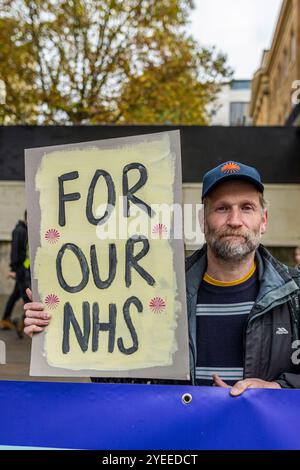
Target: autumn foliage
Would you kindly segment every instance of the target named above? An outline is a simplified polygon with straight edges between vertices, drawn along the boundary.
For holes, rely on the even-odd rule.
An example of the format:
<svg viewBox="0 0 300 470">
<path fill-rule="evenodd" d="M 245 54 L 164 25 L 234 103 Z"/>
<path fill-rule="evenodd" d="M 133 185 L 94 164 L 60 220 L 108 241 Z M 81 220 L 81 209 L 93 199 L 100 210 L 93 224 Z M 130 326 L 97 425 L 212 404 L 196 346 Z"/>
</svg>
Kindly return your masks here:
<svg viewBox="0 0 300 470">
<path fill-rule="evenodd" d="M 201 48 L 188 33 L 188 20 L 193 3 L 189 0 L 0 0 L 0 79 L 4 81 L 6 88 L 6 103 L 0 106 L 0 124 L 92 124 L 102 123 L 185 124 L 207 124 L 206 105 L 214 100 L 221 82 L 232 74 L 226 64 L 226 57 L 212 49 Z"/>
</svg>

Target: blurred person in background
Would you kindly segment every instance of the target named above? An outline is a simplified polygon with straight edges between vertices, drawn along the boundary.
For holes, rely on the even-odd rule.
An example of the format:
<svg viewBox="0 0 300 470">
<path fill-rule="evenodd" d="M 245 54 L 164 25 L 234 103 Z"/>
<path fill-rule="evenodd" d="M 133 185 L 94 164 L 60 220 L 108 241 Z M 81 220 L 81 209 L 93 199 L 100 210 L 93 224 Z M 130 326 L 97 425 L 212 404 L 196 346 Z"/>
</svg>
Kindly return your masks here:
<svg viewBox="0 0 300 470">
<path fill-rule="evenodd" d="M 24 220 L 19 220 L 12 234 L 11 258 L 10 265 L 11 270 L 8 277 L 15 279 L 15 287 L 8 300 L 5 308 L 2 320 L 0 322 L 0 329 L 16 329 L 19 339 L 23 337 L 23 319 L 12 321 L 11 317 L 14 306 L 17 301 L 22 298 L 24 303 L 28 302 L 28 298 L 26 294 L 26 288 L 30 287 L 30 267 L 28 247 L 27 215 L 25 210 L 24 216 Z"/>
</svg>

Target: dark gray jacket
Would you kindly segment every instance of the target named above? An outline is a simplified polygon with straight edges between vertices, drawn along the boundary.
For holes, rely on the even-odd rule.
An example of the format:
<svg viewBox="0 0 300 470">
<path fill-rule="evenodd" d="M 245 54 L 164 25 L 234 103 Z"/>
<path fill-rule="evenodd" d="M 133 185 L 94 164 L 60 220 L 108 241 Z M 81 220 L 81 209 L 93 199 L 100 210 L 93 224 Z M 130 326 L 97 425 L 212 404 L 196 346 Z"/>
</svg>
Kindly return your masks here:
<svg viewBox="0 0 300 470">
<path fill-rule="evenodd" d="M 268 381 L 278 381 L 283 388 L 300 388 L 300 366 L 292 364 L 292 355 L 295 351 L 292 347 L 292 343 L 299 338 L 299 302 L 300 292 L 299 288 L 300 272 L 297 268 L 289 268 L 274 258 L 261 244 L 256 253 L 256 260 L 260 285 L 258 296 L 250 313 L 244 333 L 244 378 L 258 378 Z M 192 383 L 195 379 L 196 349 L 196 312 L 197 294 L 200 283 L 206 270 L 207 262 L 207 249 L 205 245 L 201 250 L 196 252 L 186 260 L 187 310 L 188 308 L 189 326 L 190 356 Z"/>
</svg>

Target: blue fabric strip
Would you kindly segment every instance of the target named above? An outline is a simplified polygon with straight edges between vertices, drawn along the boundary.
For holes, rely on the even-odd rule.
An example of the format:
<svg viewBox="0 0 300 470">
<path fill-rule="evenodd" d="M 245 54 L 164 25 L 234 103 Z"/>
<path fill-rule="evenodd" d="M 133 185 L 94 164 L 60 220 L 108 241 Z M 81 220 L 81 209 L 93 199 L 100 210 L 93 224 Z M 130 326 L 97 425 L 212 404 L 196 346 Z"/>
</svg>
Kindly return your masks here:
<svg viewBox="0 0 300 470">
<path fill-rule="evenodd" d="M 129 449 L 157 450 L 200 449 L 214 450 L 255 449 L 259 450 L 280 449 L 300 449 L 299 425 L 300 419 L 300 390 L 249 390 L 239 398 L 230 397 L 227 389 L 199 387 L 144 385 L 110 384 L 14 382 L 1 381 L 0 388 L 1 410 L 0 446 L 35 447 L 45 448 L 122 450 Z M 188 406 L 182 402 L 182 396 L 186 393 L 192 394 L 192 401 Z"/>
</svg>

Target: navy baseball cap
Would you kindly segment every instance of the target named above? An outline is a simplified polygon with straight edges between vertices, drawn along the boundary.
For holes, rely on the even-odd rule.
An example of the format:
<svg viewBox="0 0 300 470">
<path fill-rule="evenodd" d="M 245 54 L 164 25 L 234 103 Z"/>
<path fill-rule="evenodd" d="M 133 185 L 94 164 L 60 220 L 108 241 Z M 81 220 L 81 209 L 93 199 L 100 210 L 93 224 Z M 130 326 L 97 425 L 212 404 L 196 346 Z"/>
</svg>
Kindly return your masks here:
<svg viewBox="0 0 300 470">
<path fill-rule="evenodd" d="M 264 193 L 264 187 L 261 181 L 260 175 L 256 169 L 238 162 L 230 161 L 222 164 L 206 173 L 203 178 L 202 195 L 202 199 L 208 195 L 216 186 L 222 182 L 229 180 L 237 179 L 249 181 L 251 183 L 257 188 L 259 192 Z"/>
</svg>

